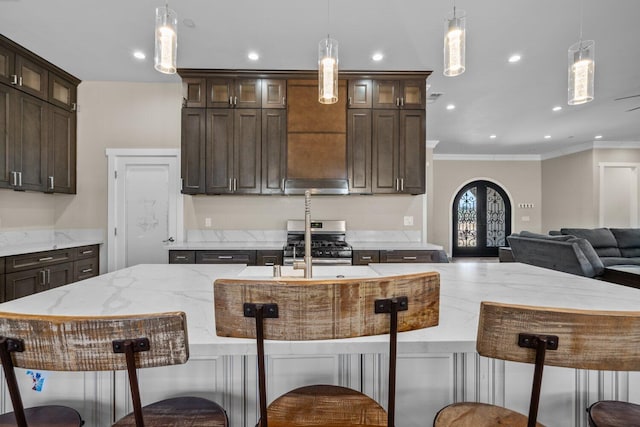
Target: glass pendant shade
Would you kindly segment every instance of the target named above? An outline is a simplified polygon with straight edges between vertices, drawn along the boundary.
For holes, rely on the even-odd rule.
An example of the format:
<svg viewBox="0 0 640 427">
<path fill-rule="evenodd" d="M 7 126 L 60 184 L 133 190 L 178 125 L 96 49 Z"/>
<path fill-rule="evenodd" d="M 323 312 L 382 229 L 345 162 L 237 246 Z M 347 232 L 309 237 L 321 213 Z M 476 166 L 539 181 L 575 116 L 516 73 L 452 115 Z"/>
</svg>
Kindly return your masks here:
<svg viewBox="0 0 640 427">
<path fill-rule="evenodd" d="M 594 99 L 594 83 L 595 61 L 595 43 L 593 40 L 581 41 L 571 46 L 568 51 L 568 105 L 577 105 L 589 102 Z"/>
<path fill-rule="evenodd" d="M 444 76 L 456 76 L 462 74 L 465 70 L 465 47 L 466 29 L 465 31 L 466 18 L 463 11 L 454 9 L 453 16 L 445 20 L 444 39 Z"/>
<path fill-rule="evenodd" d="M 338 42 L 328 37 L 320 41 L 318 49 L 318 68 L 319 102 L 323 104 L 333 104 L 338 102 Z"/>
<path fill-rule="evenodd" d="M 158 7 L 156 10 L 155 43 L 154 68 L 161 73 L 172 74 L 176 74 L 177 38 L 177 13 L 167 7 Z"/>
</svg>

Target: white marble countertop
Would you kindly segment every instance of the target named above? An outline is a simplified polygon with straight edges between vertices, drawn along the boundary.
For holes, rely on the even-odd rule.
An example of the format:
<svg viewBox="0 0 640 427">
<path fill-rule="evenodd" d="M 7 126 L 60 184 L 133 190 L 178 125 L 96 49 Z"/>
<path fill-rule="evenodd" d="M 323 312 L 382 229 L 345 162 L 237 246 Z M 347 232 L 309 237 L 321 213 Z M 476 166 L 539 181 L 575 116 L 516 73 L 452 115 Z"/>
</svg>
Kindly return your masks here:
<svg viewBox="0 0 640 427">
<path fill-rule="evenodd" d="M 452 263 L 448 264 L 371 264 L 368 275 L 391 275 L 425 271 L 438 271 L 441 276 L 440 324 L 436 327 L 399 334 L 399 351 L 404 353 L 457 352 L 474 352 L 479 305 L 484 300 L 534 305 L 609 310 L 637 310 L 640 305 L 640 290 L 518 263 Z M 193 357 L 240 354 L 255 354 L 254 340 L 218 337 L 215 332 L 213 309 L 213 282 L 218 277 L 258 277 L 271 271 L 269 267 L 246 267 L 242 265 L 164 265 L 135 266 L 1 304 L 0 311 L 64 315 L 108 315 L 168 311 L 185 311 L 188 317 L 190 350 Z M 267 348 L 270 354 L 367 353 L 387 352 L 388 339 L 385 335 L 352 339 L 296 342 L 268 341 Z M 319 278 L 326 272 L 320 267 L 314 267 L 314 277 Z"/>
<path fill-rule="evenodd" d="M 73 241 L 74 242 L 64 241 L 58 242 L 54 241 L 50 242 L 38 242 L 17 244 L 0 247 L 0 257 L 5 257 L 15 255 L 25 254 L 51 250 L 64 249 L 92 245 L 101 244 L 104 242 L 100 239 L 91 240 Z"/>
<path fill-rule="evenodd" d="M 276 241 L 272 242 L 264 241 L 202 241 L 200 242 L 176 242 L 167 244 L 163 247 L 168 250 L 282 250 L 285 244 L 285 241 Z"/>
<path fill-rule="evenodd" d="M 386 242 L 355 242 L 349 241 L 349 242 L 354 250 L 443 250 L 442 246 L 429 243 L 413 242 L 392 242 L 394 241 Z"/>
</svg>

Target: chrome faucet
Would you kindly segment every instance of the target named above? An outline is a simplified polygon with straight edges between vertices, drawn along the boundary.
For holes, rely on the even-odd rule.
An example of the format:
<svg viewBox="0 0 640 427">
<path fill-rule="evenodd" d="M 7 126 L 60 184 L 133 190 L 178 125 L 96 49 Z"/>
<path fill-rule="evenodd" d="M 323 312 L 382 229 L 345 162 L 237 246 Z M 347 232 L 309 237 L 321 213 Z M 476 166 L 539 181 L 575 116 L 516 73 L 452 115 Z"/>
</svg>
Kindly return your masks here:
<svg viewBox="0 0 640 427">
<path fill-rule="evenodd" d="M 293 269 L 304 269 L 304 278 L 312 278 L 312 267 L 311 244 L 311 224 L 310 201 L 310 191 L 306 189 L 305 194 L 305 233 L 304 237 L 305 247 L 305 253 L 303 261 L 294 261 Z"/>
</svg>

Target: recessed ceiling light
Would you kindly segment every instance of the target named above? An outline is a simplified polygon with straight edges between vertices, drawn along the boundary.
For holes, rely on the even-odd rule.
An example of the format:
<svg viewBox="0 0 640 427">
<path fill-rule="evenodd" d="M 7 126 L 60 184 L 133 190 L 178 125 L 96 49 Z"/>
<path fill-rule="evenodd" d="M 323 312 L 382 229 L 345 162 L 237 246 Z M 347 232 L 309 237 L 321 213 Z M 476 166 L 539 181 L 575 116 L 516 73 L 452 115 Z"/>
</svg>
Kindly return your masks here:
<svg viewBox="0 0 640 427">
<path fill-rule="evenodd" d="M 597 135 L 593 138 L 598 139 L 602 139 L 603 136 L 601 135 Z"/>
<path fill-rule="evenodd" d="M 253 61 L 255 61 L 259 59 L 259 57 L 258 53 L 254 52 L 249 52 L 248 54 L 248 58 Z"/>
<path fill-rule="evenodd" d="M 546 135 L 545 134 L 544 139 L 551 139 L 551 135 Z"/>
<path fill-rule="evenodd" d="M 133 54 L 134 57 L 141 60 L 146 58 L 146 56 L 144 52 L 140 51 L 134 51 Z"/>
<path fill-rule="evenodd" d="M 372 57 L 373 60 L 376 61 L 381 61 L 384 57 L 385 56 L 381 53 L 374 53 Z"/>
<path fill-rule="evenodd" d="M 521 60 L 521 56 L 517 54 L 514 54 L 510 56 L 508 60 L 509 63 L 515 63 L 520 61 Z"/>
<path fill-rule="evenodd" d="M 554 112 L 562 110 L 562 107 L 560 106 L 556 106 L 552 108 L 552 112 L 553 110 Z"/>
<path fill-rule="evenodd" d="M 497 137 L 497 135 L 496 134 L 492 134 L 488 137 L 490 137 L 490 139 L 496 139 Z"/>
<path fill-rule="evenodd" d="M 455 105 L 451 104 L 448 104 L 446 107 L 447 110 L 454 110 L 456 108 Z"/>
</svg>

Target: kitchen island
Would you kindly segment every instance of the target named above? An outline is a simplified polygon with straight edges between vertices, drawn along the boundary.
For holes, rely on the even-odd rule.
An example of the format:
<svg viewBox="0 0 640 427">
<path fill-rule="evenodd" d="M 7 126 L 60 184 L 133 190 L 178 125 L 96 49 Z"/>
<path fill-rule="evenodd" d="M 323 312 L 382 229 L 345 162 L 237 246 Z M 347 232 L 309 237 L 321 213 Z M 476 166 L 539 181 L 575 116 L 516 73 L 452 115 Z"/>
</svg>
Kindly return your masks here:
<svg viewBox="0 0 640 427">
<path fill-rule="evenodd" d="M 397 425 L 403 427 L 428 425 L 439 408 L 453 401 L 474 400 L 504 405 L 525 412 L 528 407 L 532 367 L 525 365 L 492 361 L 478 356 L 474 351 L 479 305 L 484 300 L 525 304 L 608 310 L 637 310 L 640 305 L 640 290 L 517 263 L 464 263 L 460 264 L 377 264 L 336 269 L 314 267 L 314 277 L 323 279 L 339 273 L 359 277 L 433 271 L 440 273 L 440 324 L 436 327 L 399 334 Z M 232 426 L 254 426 L 257 418 L 255 344 L 252 340 L 216 336 L 213 309 L 213 280 L 223 277 L 265 278 L 271 274 L 271 267 L 246 267 L 242 265 L 142 265 L 121 270 L 0 305 L 1 311 L 66 315 L 108 315 L 180 310 L 187 313 L 191 360 L 185 365 L 140 371 L 143 403 L 185 393 L 215 399 L 226 409 Z M 294 342 L 268 341 L 266 345 L 269 401 L 295 386 L 312 383 L 334 383 L 360 389 L 384 404 L 387 336 L 375 336 L 340 340 Z M 585 426 L 584 408 L 591 402 L 604 397 L 640 402 L 640 383 L 638 374 L 618 374 L 578 371 L 561 368 L 546 368 L 539 421 L 549 426 Z M 30 391 L 31 377 L 19 375 L 26 405 L 54 401 L 75 406 L 87 421 L 87 426 L 106 426 L 130 409 L 125 373 L 61 373 L 47 372 L 43 392 Z M 12 409 L 6 392 L 1 401 L 3 412 Z"/>
</svg>

